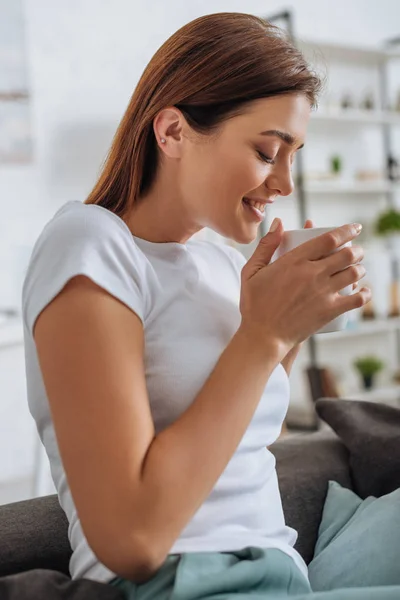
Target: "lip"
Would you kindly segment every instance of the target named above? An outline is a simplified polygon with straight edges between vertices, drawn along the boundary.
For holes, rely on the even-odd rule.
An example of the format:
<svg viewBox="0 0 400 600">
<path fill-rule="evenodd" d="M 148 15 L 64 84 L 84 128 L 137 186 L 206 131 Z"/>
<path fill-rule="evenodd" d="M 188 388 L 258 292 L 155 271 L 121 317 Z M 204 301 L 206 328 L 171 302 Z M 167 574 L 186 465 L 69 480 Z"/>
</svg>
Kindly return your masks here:
<svg viewBox="0 0 400 600">
<path fill-rule="evenodd" d="M 257 202 L 259 202 L 264 205 L 267 204 L 273 204 L 275 200 L 276 199 L 269 199 L 254 197 L 243 197 L 243 199 L 251 200 Z"/>
<path fill-rule="evenodd" d="M 249 216 L 251 216 L 252 220 L 256 220 L 257 222 L 261 222 L 264 220 L 265 216 L 265 212 L 255 208 L 248 203 L 243 201 L 244 202 L 242 202 L 245 207 L 245 209 L 244 209 Z"/>
</svg>

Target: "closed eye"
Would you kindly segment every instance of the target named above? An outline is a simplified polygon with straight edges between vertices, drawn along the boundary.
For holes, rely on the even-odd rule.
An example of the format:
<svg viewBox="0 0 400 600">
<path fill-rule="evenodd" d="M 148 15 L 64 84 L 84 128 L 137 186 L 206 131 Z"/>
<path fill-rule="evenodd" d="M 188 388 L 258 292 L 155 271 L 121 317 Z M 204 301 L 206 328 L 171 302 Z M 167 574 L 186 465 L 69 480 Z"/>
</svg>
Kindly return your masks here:
<svg viewBox="0 0 400 600">
<path fill-rule="evenodd" d="M 258 154 L 260 159 L 264 162 L 269 164 L 273 165 L 275 164 L 275 160 L 268 157 L 260 151 L 257 151 Z"/>
</svg>

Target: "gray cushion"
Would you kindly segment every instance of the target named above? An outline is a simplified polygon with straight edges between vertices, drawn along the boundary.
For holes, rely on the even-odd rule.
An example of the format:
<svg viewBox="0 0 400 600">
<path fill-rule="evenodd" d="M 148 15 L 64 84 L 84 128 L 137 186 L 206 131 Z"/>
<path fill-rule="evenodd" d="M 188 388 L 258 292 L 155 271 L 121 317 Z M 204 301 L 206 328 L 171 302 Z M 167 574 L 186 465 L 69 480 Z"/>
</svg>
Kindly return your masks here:
<svg viewBox="0 0 400 600">
<path fill-rule="evenodd" d="M 290 438 L 283 438 L 270 447 L 276 458 L 279 483 L 286 523 L 298 531 L 298 539 L 295 547 L 303 557 L 307 564 L 312 560 L 325 500 L 330 479 L 337 481 L 344 487 L 352 489 L 348 461 L 348 453 L 344 445 L 334 433 L 329 431 L 322 431 L 311 434 L 298 434 Z"/>
<path fill-rule="evenodd" d="M 330 399 L 321 399 L 316 402 L 316 409 L 320 417 L 334 429 L 349 451 L 350 457 L 350 468 L 355 492 L 363 499 L 371 495 L 377 497 L 387 494 L 400 487 L 400 409 L 383 404 L 372 402 Z"/>
<path fill-rule="evenodd" d="M 0 576 L 16 573 L 30 569 L 42 568 L 47 569 L 54 569 L 69 575 L 69 561 L 71 550 L 68 539 L 68 524 L 67 520 L 56 495 L 44 497 L 0 506 Z"/>
<path fill-rule="evenodd" d="M 0 579 L 0 596 L 1 600 L 125 600 L 122 591 L 113 586 L 107 584 L 86 579 L 72 580 L 66 575 L 56 571 L 37 569 L 1 578 Z"/>
</svg>

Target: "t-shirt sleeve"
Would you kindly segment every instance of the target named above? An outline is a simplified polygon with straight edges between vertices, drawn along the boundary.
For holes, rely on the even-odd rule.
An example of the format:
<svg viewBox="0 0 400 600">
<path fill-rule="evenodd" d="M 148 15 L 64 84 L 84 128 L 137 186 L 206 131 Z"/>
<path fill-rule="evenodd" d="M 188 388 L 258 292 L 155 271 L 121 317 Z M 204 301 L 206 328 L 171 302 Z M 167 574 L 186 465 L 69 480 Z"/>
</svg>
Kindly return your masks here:
<svg viewBox="0 0 400 600">
<path fill-rule="evenodd" d="M 144 322 L 146 313 L 147 299 L 144 282 L 146 269 L 145 258 L 136 245 L 128 228 L 104 211 L 94 210 L 87 206 L 82 209 L 67 211 L 56 216 L 46 225 L 34 246 L 24 281 L 22 293 L 22 308 L 24 321 L 31 335 L 37 318 L 42 311 L 58 294 L 70 279 L 77 275 L 84 275 L 129 307 Z"/>
</svg>

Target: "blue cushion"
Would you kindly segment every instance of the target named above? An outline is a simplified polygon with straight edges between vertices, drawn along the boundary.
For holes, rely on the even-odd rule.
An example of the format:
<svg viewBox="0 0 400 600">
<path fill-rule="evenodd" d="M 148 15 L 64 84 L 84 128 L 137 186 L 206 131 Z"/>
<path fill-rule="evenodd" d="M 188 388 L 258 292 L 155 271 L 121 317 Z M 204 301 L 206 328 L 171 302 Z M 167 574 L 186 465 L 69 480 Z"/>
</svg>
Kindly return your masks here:
<svg viewBox="0 0 400 600">
<path fill-rule="evenodd" d="M 379 498 L 371 496 L 363 500 L 352 491 L 330 480 L 313 559 L 309 565 L 309 577 L 313 591 L 329 590 L 340 587 L 364 587 L 388 585 L 400 585 L 400 488 Z"/>
</svg>

